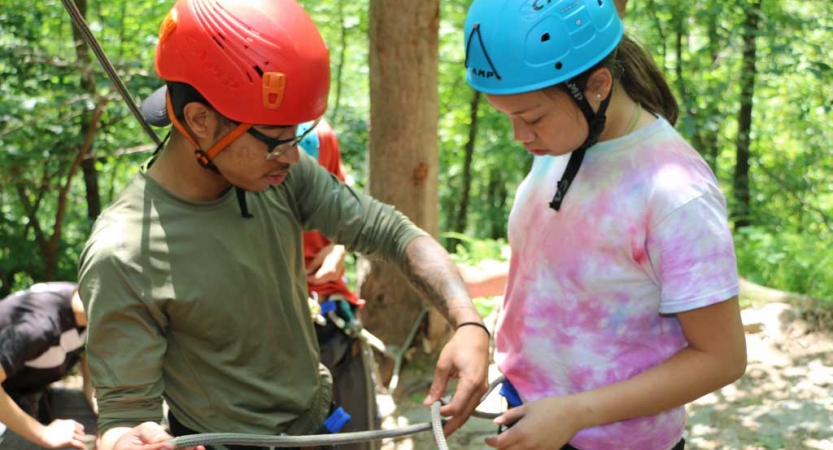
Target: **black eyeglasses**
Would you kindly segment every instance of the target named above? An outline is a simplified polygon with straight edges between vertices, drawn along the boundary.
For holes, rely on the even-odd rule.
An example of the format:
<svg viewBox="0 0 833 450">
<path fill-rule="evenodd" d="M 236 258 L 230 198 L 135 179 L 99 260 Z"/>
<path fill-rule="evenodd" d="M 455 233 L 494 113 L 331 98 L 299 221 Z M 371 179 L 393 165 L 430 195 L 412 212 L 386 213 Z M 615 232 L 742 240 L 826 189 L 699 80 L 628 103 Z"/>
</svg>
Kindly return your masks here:
<svg viewBox="0 0 833 450">
<path fill-rule="evenodd" d="M 246 131 L 267 146 L 267 152 L 264 159 L 269 160 L 278 158 L 290 149 L 298 145 L 307 135 L 313 131 L 321 119 L 320 118 L 316 120 L 301 134 L 289 139 L 280 139 L 267 136 L 253 127 L 251 127 Z"/>
</svg>

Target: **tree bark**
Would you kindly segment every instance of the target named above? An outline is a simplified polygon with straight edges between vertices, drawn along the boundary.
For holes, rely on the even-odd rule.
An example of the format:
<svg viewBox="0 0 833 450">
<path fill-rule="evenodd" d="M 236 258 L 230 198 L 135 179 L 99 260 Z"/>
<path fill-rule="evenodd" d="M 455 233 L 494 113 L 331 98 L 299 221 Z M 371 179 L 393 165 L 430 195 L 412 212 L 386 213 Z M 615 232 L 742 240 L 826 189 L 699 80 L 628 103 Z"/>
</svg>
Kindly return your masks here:
<svg viewBox="0 0 833 450">
<path fill-rule="evenodd" d="M 815 311 L 824 309 L 823 304 L 831 304 L 830 300 L 826 301 L 802 294 L 774 289 L 754 283 L 744 278 L 740 278 L 740 299 L 756 304 L 779 302 L 791 304 L 802 311 Z M 829 306 L 825 309 L 830 309 Z"/>
<path fill-rule="evenodd" d="M 736 164 L 733 182 L 735 203 L 734 220 L 736 230 L 751 225 L 751 198 L 749 180 L 751 152 L 750 145 L 750 139 L 756 71 L 756 38 L 759 28 L 758 24 L 761 13 L 761 0 L 755 0 L 747 7 L 743 38 L 743 59 L 740 80 L 741 88 L 736 149 Z"/>
<path fill-rule="evenodd" d="M 86 158 L 81 164 L 86 190 L 88 216 L 91 220 L 97 218 L 101 211 L 101 201 L 98 180 L 98 175 L 94 159 Z M 87 67 L 92 65 L 89 49 L 79 30 L 74 25 L 72 29 L 77 59 L 80 65 Z M 95 79 L 91 71 L 82 71 L 80 86 L 82 91 L 89 93 L 94 98 L 96 94 L 96 88 Z M 85 114 L 81 120 L 80 130 L 84 134 L 90 127 L 93 119 L 91 114 Z M 77 7 L 82 16 L 86 19 L 87 5 L 87 0 L 74 0 Z M 93 156 L 94 149 L 91 142 L 88 152 L 88 156 Z"/>
<path fill-rule="evenodd" d="M 478 125 L 478 118 L 479 106 L 482 95 L 480 91 L 473 91 L 472 99 L 470 103 L 470 118 L 468 134 L 468 140 L 464 147 L 464 159 L 462 175 L 462 184 L 460 191 L 459 205 L 457 209 L 453 227 L 453 231 L 459 233 L 464 233 L 467 226 L 467 215 L 470 198 L 472 175 L 472 164 Z M 455 249 L 460 240 L 453 238 L 449 239 L 448 248 L 451 250 Z"/>
<path fill-rule="evenodd" d="M 720 121 L 717 117 L 720 112 L 716 104 L 723 99 L 710 95 L 710 100 L 704 109 L 696 108 L 694 103 L 689 104 L 689 115 L 695 119 L 697 125 L 692 140 L 697 150 L 702 154 L 714 173 L 718 173 L 718 133 L 719 126 L 717 125 Z M 705 47 L 709 56 L 709 67 L 703 70 L 711 70 L 717 63 L 722 44 L 718 30 L 717 20 L 719 12 L 713 12 L 711 19 L 707 21 L 707 43 Z M 698 95 L 703 95 L 702 91 Z"/>
<path fill-rule="evenodd" d="M 626 12 L 626 8 L 628 0 L 614 0 L 614 3 L 617 9 L 617 12 L 620 17 L 620 18 L 624 19 Z"/>
<path fill-rule="evenodd" d="M 425 0 L 414 2 L 402 2 L 398 0 L 370 0 L 369 59 L 370 75 L 369 193 L 378 199 L 395 206 L 434 237 L 438 235 L 437 186 L 438 154 L 438 50 L 439 0 Z M 361 294 L 367 303 L 364 321 L 368 328 L 389 344 L 401 345 L 424 304 L 423 300 L 396 268 L 389 264 L 371 261 L 369 273 L 363 275 Z M 429 315 L 429 337 L 435 344 L 447 329 L 445 322 L 437 313 Z"/>
</svg>

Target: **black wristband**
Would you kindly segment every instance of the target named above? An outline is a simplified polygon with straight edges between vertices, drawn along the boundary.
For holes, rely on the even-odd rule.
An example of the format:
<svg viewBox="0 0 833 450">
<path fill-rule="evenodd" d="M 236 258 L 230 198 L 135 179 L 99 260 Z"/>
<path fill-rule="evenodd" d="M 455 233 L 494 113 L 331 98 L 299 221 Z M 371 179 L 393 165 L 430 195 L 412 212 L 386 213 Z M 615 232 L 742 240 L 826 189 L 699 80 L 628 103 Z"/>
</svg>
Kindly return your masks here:
<svg viewBox="0 0 833 450">
<path fill-rule="evenodd" d="M 488 329 L 483 323 L 470 321 L 471 322 L 464 322 L 460 324 L 457 325 L 455 330 L 459 330 L 461 327 L 469 325 L 474 326 L 480 327 L 481 328 L 486 332 L 490 339 L 491 338 L 491 334 Z"/>
</svg>

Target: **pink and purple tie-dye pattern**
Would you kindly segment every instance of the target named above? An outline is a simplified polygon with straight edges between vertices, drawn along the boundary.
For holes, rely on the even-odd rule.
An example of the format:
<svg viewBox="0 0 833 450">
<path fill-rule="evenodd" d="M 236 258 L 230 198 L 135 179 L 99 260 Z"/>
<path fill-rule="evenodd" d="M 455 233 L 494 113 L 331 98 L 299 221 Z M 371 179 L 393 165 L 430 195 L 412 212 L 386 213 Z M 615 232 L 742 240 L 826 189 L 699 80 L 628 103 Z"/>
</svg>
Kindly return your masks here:
<svg viewBox="0 0 833 450">
<path fill-rule="evenodd" d="M 509 239 L 512 249 L 510 275 L 497 332 L 497 357 L 500 368 L 527 401 L 585 391 L 633 377 L 669 358 L 687 344 L 674 313 L 706 306 L 737 296 L 738 286 L 734 249 L 726 218 L 725 201 L 708 166 L 668 123 L 661 119 L 633 134 L 592 147 L 559 212 L 547 208 L 568 157 L 539 157 L 518 191 L 509 222 Z M 580 431 L 570 443 L 583 450 L 629 449 L 668 450 L 679 440 L 686 423 L 683 406 L 654 416 L 637 418 Z"/>
</svg>

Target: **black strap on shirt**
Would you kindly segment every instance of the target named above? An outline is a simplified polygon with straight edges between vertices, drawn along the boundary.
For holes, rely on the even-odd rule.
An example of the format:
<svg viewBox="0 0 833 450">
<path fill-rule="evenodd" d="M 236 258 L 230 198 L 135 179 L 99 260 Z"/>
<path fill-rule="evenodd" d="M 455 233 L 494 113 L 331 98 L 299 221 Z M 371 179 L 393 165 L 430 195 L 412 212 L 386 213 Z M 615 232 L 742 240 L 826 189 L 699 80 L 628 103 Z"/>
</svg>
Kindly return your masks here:
<svg viewBox="0 0 833 450">
<path fill-rule="evenodd" d="M 606 120 L 606 113 L 612 93 L 612 89 L 601 103 L 598 110 L 594 112 L 582 91 L 582 87 L 574 78 L 560 85 L 577 104 L 587 120 L 589 129 L 587 138 L 581 146 L 572 152 L 564 173 L 558 182 L 556 192 L 549 206 L 557 212 L 560 208 L 563 200 L 583 161 L 587 149 L 596 143 L 605 126 Z"/>
</svg>

